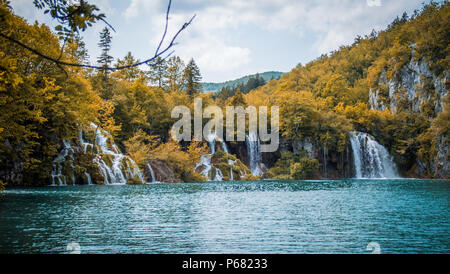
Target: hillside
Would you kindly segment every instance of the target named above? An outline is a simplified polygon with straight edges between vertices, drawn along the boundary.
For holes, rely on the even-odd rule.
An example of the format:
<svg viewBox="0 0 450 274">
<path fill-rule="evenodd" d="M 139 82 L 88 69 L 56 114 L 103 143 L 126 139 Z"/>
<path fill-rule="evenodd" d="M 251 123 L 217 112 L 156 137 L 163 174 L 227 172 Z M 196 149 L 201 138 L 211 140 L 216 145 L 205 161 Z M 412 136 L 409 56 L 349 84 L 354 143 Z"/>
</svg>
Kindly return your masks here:
<svg viewBox="0 0 450 274">
<path fill-rule="evenodd" d="M 295 151 L 296 144 L 309 144 L 311 155 L 320 161 L 322 175 L 329 176 L 333 171 L 338 176 L 345 176 L 345 166 L 349 160 L 348 151 L 352 151 L 349 135 L 353 131 L 368 133 L 386 148 L 389 154 L 393 156 L 401 175 L 411 177 L 448 178 L 450 173 L 449 154 L 449 139 L 450 129 L 448 88 L 450 84 L 450 6 L 448 2 L 426 4 L 421 11 L 417 11 L 410 17 L 405 13 L 401 18 L 397 17 L 386 30 L 363 37 L 357 37 L 352 45 L 344 46 L 328 55 L 324 55 L 304 66 L 299 65 L 280 79 L 269 83 L 251 92 L 245 98 L 248 105 L 280 105 L 280 131 L 289 151 Z M 289 175 L 289 167 L 285 170 L 274 170 L 274 174 Z M 371 161 L 363 165 L 375 165 Z"/>
<path fill-rule="evenodd" d="M 238 79 L 228 81 L 220 83 L 202 83 L 204 92 L 208 92 L 212 91 L 213 92 L 218 91 L 225 87 L 232 88 L 233 88 L 240 84 L 245 84 L 250 78 L 255 77 L 259 75 L 261 77 L 267 82 L 272 79 L 277 79 L 281 77 L 284 73 L 280 72 L 270 71 L 271 72 L 266 72 L 257 74 L 249 75 L 242 77 Z"/>
<path fill-rule="evenodd" d="M 266 81 L 282 75 L 280 79 L 250 89 L 222 90 L 220 94 L 202 93 L 200 89 L 199 70 L 192 58 L 187 67 L 179 57 L 171 56 L 166 65 L 154 66 L 151 77 L 137 67 L 109 72 L 100 70 L 92 72 L 78 68 L 62 70 L 59 66 L 5 40 L 0 41 L 0 184 L 38 186 L 54 183 L 103 184 L 115 182 L 139 183 L 153 181 L 153 177 L 164 181 L 255 180 L 261 177 L 279 179 L 335 178 L 355 178 L 355 149 L 371 155 L 359 161 L 359 166 L 374 166 L 374 154 L 367 146 L 382 152 L 387 164 L 397 165 L 400 176 L 422 178 L 450 178 L 449 146 L 450 124 L 448 88 L 450 84 L 450 3 L 428 4 L 411 16 L 405 14 L 392 22 L 386 30 L 355 39 L 354 43 L 306 64 L 295 67 L 289 73 L 271 72 L 260 74 Z M 224 110 L 229 106 L 278 106 L 280 115 L 279 125 L 280 143 L 277 152 L 260 154 L 258 136 L 252 135 L 243 142 L 220 142 L 220 138 L 201 142 L 177 142 L 170 138 L 171 127 L 178 121 L 172 117 L 172 110 L 181 105 L 193 109 L 193 97 L 202 97 L 204 107 L 217 106 Z M 63 51 L 57 36 L 45 25 L 30 25 L 5 5 L 0 4 L 0 14 L 8 23 L 0 27 L 2 32 L 23 43 L 29 43 L 53 56 L 62 55 L 63 60 L 78 62 L 84 58 L 82 44 L 74 39 Z M 219 84 L 203 84 L 210 89 L 243 84 L 253 76 L 245 77 Z M 135 64 L 135 58 L 130 54 L 117 64 Z"/>
</svg>

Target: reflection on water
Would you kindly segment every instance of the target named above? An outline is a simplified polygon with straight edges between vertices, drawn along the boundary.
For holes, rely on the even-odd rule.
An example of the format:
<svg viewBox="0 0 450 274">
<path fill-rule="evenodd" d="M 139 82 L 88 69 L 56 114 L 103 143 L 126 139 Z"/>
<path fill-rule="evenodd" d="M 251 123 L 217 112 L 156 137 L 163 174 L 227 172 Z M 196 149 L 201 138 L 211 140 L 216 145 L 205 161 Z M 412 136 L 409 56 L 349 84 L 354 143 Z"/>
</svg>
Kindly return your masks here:
<svg viewBox="0 0 450 274">
<path fill-rule="evenodd" d="M 450 195 L 450 181 L 402 180 L 336 180 L 331 181 L 315 181 L 281 182 L 277 181 L 164 184 L 154 184 L 139 186 L 81 186 L 8 189 L 0 200 L 0 253 L 67 253 L 66 246 L 71 243 L 78 243 L 82 253 L 369 253 L 366 249 L 369 243 L 374 242 L 380 245 L 381 253 L 450 253 L 449 199 Z"/>
</svg>

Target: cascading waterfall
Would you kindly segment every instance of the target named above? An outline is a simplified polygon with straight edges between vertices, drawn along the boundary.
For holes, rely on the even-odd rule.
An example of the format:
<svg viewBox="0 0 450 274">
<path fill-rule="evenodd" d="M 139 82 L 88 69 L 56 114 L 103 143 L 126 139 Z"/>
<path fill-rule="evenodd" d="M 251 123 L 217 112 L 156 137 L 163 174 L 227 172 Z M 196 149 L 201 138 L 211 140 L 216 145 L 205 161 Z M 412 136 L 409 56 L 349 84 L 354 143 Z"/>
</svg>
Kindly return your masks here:
<svg viewBox="0 0 450 274">
<path fill-rule="evenodd" d="M 222 150 L 227 154 L 229 154 L 229 151 L 227 145 L 225 141 L 222 141 Z M 230 169 L 230 180 L 232 181 L 234 180 L 233 175 L 233 170 L 231 166 Z M 230 159 L 228 159 L 228 164 L 232 166 L 235 164 L 235 161 L 234 161 Z"/>
<path fill-rule="evenodd" d="M 200 174 L 207 178 L 211 181 L 222 181 L 224 177 L 222 171 L 218 168 L 212 166 L 211 162 L 212 156 L 216 153 L 216 148 L 215 150 L 217 136 L 216 132 L 212 132 L 205 138 L 208 143 L 210 150 L 210 154 L 202 156 L 199 163 L 195 166 L 194 171 L 201 167 Z M 219 140 L 222 145 L 222 150 L 228 155 L 228 149 L 226 144 L 223 140 Z M 211 171 L 214 167 L 215 174 L 214 178 L 210 175 Z M 231 175 L 231 181 L 233 176 L 232 172 L 232 168 L 230 168 Z M 231 164 L 229 159 L 228 163 Z"/>
<path fill-rule="evenodd" d="M 247 149 L 250 166 L 250 168 L 252 175 L 257 176 L 263 176 L 265 167 L 263 163 L 262 162 L 262 157 L 260 149 L 260 141 L 258 136 L 257 133 L 253 132 L 249 132 L 249 133 L 246 139 L 247 145 Z"/>
<path fill-rule="evenodd" d="M 210 148 L 210 154 L 201 156 L 200 161 L 196 166 L 195 165 L 194 171 L 201 167 L 202 169 L 200 173 L 200 174 L 209 179 L 210 178 L 210 174 L 209 174 L 212 168 L 211 161 L 212 156 L 215 152 L 215 145 L 216 133 L 214 132 L 215 133 L 211 133 L 205 138 Z M 215 177 L 217 177 L 217 169 L 216 171 L 216 175 Z"/>
<path fill-rule="evenodd" d="M 98 165 L 105 179 L 105 184 L 126 184 L 129 178 L 138 178 L 142 183 L 146 183 L 144 182 L 143 175 L 134 161 L 130 158 L 122 154 L 115 144 L 108 145 L 108 137 L 113 138 L 108 132 L 104 131 L 97 127 L 95 133 L 95 145 L 100 147 L 100 149 L 103 155 L 109 155 L 106 157 L 112 157 L 112 165 L 108 166 L 104 160 L 97 156 L 94 160 Z M 126 170 L 123 166 L 124 162 L 126 165 Z M 123 169 L 127 171 L 124 175 Z"/>
<path fill-rule="evenodd" d="M 350 140 L 353 152 L 354 163 L 356 174 L 356 178 L 360 179 L 365 178 L 400 178 L 396 170 L 396 165 L 386 149 L 376 141 L 373 137 L 366 133 L 360 132 L 352 132 Z"/>
<path fill-rule="evenodd" d="M 204 155 L 200 157 L 200 162 L 195 166 L 194 171 L 201 167 L 202 167 L 200 174 L 207 178 L 209 178 L 209 174 L 212 168 L 211 163 L 211 155 Z"/>
<path fill-rule="evenodd" d="M 136 163 L 129 157 L 121 153 L 117 146 L 113 143 L 111 135 L 106 131 L 102 130 L 91 122 L 91 128 L 95 130 L 95 136 L 94 143 L 90 143 L 84 140 L 83 136 L 83 132 L 79 130 L 78 140 L 82 147 L 85 154 L 89 152 L 94 154 L 93 162 L 98 166 L 100 172 L 104 178 L 104 184 L 126 184 L 131 178 L 135 178 L 145 184 L 145 181 L 143 175 Z M 70 161 L 72 169 L 71 178 L 73 184 L 75 184 L 75 177 L 73 172 L 74 168 L 73 163 L 73 155 L 74 151 L 71 146 L 70 142 L 64 141 L 64 147 L 57 158 L 53 161 L 52 180 L 52 185 L 67 185 L 67 181 L 66 176 L 62 174 L 62 164 L 66 161 L 66 157 L 70 154 Z M 84 174 L 89 185 L 92 184 L 92 179 L 90 174 L 86 172 Z"/>
<path fill-rule="evenodd" d="M 227 154 L 229 154 L 228 148 L 225 141 L 222 141 L 222 150 Z"/>
<path fill-rule="evenodd" d="M 52 179 L 52 186 L 56 186 L 57 185 L 62 186 L 66 186 L 67 184 L 67 180 L 66 176 L 62 174 L 63 170 L 63 164 L 66 160 L 66 157 L 69 156 L 69 160 L 71 164 L 72 169 L 72 173 L 70 177 L 71 181 L 72 179 L 72 184 L 75 184 L 75 178 L 73 172 L 73 149 L 68 141 L 63 141 L 64 146 L 59 155 L 54 159 L 53 163 L 53 167 L 51 175 Z"/>
<path fill-rule="evenodd" d="M 156 182 L 155 175 L 153 170 L 150 164 L 147 164 L 147 166 L 149 169 L 151 176 L 152 181 L 150 182 Z"/>
<path fill-rule="evenodd" d="M 211 133 L 205 138 L 208 143 L 209 147 L 210 147 L 210 154 L 214 154 L 215 152 L 215 143 L 217 136 L 215 132 L 213 133 Z"/>
<path fill-rule="evenodd" d="M 84 173 L 87 179 L 88 183 L 88 185 L 92 185 L 92 180 L 90 174 L 87 172 Z"/>
</svg>

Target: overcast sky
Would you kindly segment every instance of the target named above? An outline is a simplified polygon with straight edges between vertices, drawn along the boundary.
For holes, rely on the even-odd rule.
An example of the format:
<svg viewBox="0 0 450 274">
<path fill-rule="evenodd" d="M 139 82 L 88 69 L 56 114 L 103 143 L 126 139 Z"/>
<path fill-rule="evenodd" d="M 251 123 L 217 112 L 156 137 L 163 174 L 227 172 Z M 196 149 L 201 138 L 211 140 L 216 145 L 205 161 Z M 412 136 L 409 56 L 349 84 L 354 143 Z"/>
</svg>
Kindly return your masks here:
<svg viewBox="0 0 450 274">
<path fill-rule="evenodd" d="M 321 55 L 353 42 L 356 35 L 369 34 L 372 29 L 382 30 L 397 16 L 406 11 L 411 14 L 414 9 L 419 9 L 423 0 L 240 0 L 173 0 L 168 34 L 174 34 L 182 24 L 196 13 L 196 18 L 191 26 L 182 33 L 178 40 L 179 44 L 175 48 L 175 53 L 187 62 L 192 56 L 199 66 L 204 80 L 208 82 L 220 82 L 259 72 L 272 71 L 288 72 L 299 63 L 305 64 Z M 113 34 L 113 43 L 111 53 L 115 58 L 122 58 L 129 50 L 137 58 L 143 60 L 153 55 L 163 31 L 168 0 L 90 0 L 106 14 L 108 22 L 112 24 L 117 32 Z M 34 7 L 31 0 L 12 0 L 11 4 L 16 14 L 25 17 L 31 24 L 34 20 L 51 25 L 49 18 Z M 99 54 L 98 44 L 98 33 L 105 25 L 101 22 L 82 34 L 86 42 L 93 64 Z"/>
</svg>

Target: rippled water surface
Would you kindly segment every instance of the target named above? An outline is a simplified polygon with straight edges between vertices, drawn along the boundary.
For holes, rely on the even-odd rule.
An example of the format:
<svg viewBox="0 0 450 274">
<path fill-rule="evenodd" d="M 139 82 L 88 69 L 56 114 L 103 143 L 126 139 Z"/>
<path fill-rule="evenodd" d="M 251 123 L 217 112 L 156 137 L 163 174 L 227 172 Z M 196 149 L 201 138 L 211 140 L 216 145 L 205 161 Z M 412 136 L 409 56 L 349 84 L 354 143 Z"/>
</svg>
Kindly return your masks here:
<svg viewBox="0 0 450 274">
<path fill-rule="evenodd" d="M 74 242 L 79 243 L 81 253 L 370 253 L 366 249 L 369 243 L 374 242 L 379 245 L 382 253 L 450 253 L 450 213 L 449 209 L 450 181 L 404 180 L 337 180 L 333 181 L 314 181 L 280 182 L 274 181 L 165 184 L 156 184 L 137 186 L 82 186 L 31 188 L 12 188 L 7 190 L 0 199 L 0 253 L 67 253 L 67 244 Z"/>
</svg>

